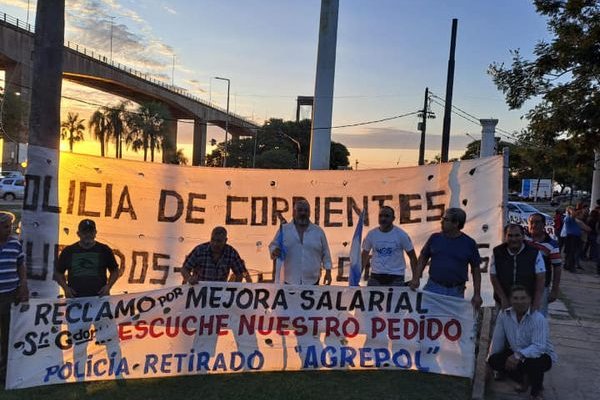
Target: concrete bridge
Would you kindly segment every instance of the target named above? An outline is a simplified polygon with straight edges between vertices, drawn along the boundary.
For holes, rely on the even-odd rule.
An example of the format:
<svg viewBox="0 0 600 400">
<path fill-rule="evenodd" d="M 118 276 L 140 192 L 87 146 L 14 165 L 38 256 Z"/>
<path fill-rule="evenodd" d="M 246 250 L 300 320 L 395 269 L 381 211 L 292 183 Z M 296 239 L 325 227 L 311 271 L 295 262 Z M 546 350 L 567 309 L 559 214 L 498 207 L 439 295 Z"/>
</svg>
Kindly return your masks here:
<svg viewBox="0 0 600 400">
<path fill-rule="evenodd" d="M 116 62 L 76 44 L 66 42 L 63 54 L 63 77 L 68 80 L 109 93 L 115 94 L 136 102 L 159 101 L 165 103 L 174 119 L 167 122 L 168 135 L 172 143 L 176 143 L 177 135 L 177 119 L 194 120 L 193 149 L 192 165 L 204 165 L 206 151 L 207 123 L 216 125 L 224 129 L 229 120 L 229 131 L 233 138 L 254 135 L 258 126 L 253 122 L 208 103 L 182 89 L 157 80 L 146 74 Z M 32 56 L 34 37 L 33 27 L 4 13 L 0 13 L 0 68 L 5 71 L 5 87 L 7 92 L 19 93 L 25 104 L 29 104 L 30 99 Z M 26 141 L 21 136 L 18 141 Z"/>
</svg>

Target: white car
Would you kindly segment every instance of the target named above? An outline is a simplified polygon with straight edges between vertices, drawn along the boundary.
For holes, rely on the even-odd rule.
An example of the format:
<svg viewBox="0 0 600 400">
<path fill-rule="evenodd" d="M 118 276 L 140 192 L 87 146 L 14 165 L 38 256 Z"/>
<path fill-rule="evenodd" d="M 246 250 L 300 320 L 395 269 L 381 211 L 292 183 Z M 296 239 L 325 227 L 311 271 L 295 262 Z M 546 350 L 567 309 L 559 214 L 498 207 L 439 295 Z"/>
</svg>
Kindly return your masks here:
<svg viewBox="0 0 600 400">
<path fill-rule="evenodd" d="M 529 216 L 535 213 L 539 213 L 545 216 L 546 222 L 546 230 L 550 235 L 554 235 L 554 221 L 552 217 L 547 214 L 540 211 L 534 207 L 526 203 L 522 202 L 515 202 L 509 201 L 507 205 L 508 217 L 508 222 L 518 224 L 527 227 L 528 225 L 528 220 Z"/>
<path fill-rule="evenodd" d="M 7 200 L 23 199 L 24 195 L 25 182 L 24 178 L 20 177 L 13 178 L 5 178 L 0 181 L 0 198 Z"/>
</svg>

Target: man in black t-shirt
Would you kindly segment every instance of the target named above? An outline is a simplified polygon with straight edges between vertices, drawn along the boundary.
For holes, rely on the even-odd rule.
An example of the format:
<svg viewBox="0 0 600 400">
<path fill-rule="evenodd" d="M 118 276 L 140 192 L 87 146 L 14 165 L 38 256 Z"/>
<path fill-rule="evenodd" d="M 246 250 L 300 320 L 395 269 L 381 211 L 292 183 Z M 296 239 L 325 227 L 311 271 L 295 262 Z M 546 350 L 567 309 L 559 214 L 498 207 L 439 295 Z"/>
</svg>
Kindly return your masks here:
<svg viewBox="0 0 600 400">
<path fill-rule="evenodd" d="M 118 266 L 112 250 L 106 245 L 95 241 L 97 231 L 94 221 L 85 218 L 79 224 L 77 233 L 80 239 L 78 242 L 64 248 L 59 257 L 55 272 L 54 278 L 64 291 L 66 298 L 80 297 L 101 296 L 109 295 L 111 288 L 119 277 Z M 107 270 L 110 274 L 107 280 Z M 66 272 L 69 277 L 64 277 Z"/>
</svg>

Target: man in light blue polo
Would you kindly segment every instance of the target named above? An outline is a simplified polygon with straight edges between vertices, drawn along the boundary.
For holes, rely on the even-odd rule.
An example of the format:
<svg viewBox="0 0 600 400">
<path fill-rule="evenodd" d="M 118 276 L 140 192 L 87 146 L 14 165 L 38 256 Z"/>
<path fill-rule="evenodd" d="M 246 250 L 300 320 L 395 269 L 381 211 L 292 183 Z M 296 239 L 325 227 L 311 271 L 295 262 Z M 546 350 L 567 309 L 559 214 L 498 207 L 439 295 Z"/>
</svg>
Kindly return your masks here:
<svg viewBox="0 0 600 400">
<path fill-rule="evenodd" d="M 481 280 L 480 266 L 481 260 L 475 240 L 461 231 L 464 227 L 466 220 L 466 214 L 461 208 L 449 208 L 444 213 L 441 223 L 441 232 L 432 234 L 421 251 L 418 262 L 417 272 L 413 277 L 410 286 L 415 291 L 420 285 L 420 279 L 429 260 L 431 260 L 429 271 L 429 278 L 423 290 L 445 295 L 464 298 L 465 285 L 468 280 L 468 267 L 471 266 L 474 292 L 471 302 L 474 308 L 479 308 L 483 302 L 480 294 Z"/>
</svg>

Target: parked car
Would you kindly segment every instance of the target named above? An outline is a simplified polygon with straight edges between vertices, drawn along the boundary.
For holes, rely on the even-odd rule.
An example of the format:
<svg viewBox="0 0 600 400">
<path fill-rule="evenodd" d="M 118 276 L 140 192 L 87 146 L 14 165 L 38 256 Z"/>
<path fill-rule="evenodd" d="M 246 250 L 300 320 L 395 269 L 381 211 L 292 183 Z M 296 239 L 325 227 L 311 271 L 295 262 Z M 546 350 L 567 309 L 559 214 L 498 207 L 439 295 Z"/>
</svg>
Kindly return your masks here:
<svg viewBox="0 0 600 400">
<path fill-rule="evenodd" d="M 6 200 L 23 199 L 24 195 L 25 182 L 23 178 L 15 177 L 17 178 L 5 178 L 0 181 L 0 198 Z"/>
<path fill-rule="evenodd" d="M 0 171 L 0 181 L 1 179 L 10 178 L 23 178 L 23 174 L 19 171 Z"/>
<path fill-rule="evenodd" d="M 540 211 L 536 208 L 527 203 L 521 202 L 517 202 L 509 201 L 507 205 L 508 217 L 508 222 L 518 224 L 527 227 L 528 221 L 529 216 L 535 213 L 539 213 L 545 216 L 546 222 L 546 230 L 550 235 L 554 235 L 554 222 L 553 218 L 549 215 Z"/>
</svg>

